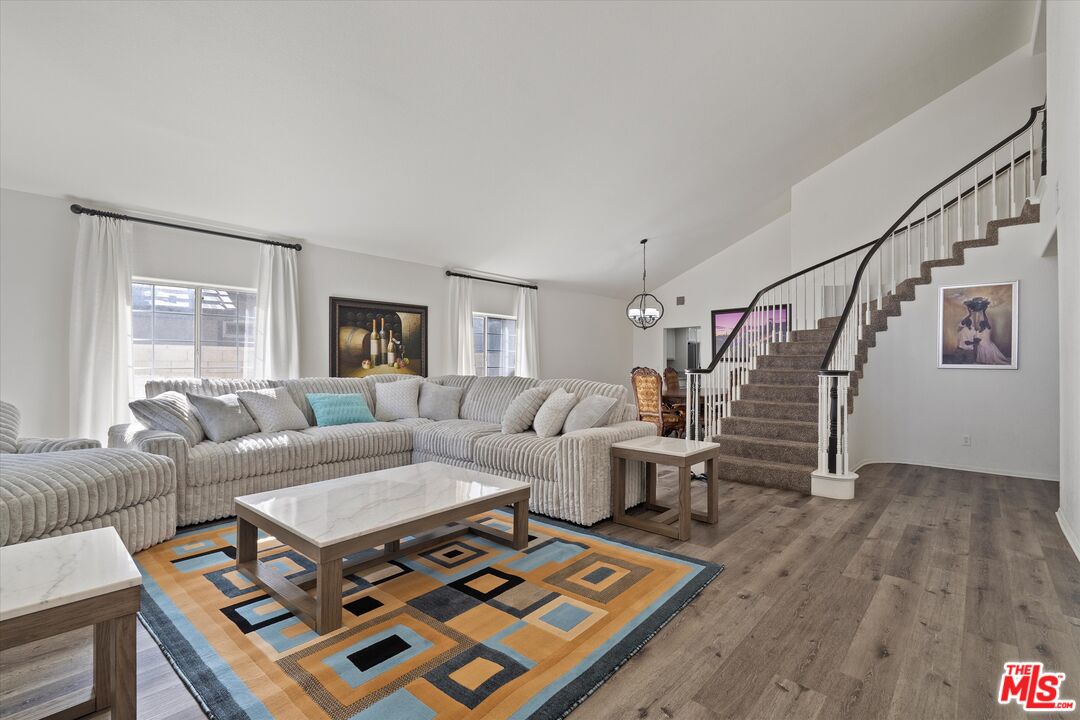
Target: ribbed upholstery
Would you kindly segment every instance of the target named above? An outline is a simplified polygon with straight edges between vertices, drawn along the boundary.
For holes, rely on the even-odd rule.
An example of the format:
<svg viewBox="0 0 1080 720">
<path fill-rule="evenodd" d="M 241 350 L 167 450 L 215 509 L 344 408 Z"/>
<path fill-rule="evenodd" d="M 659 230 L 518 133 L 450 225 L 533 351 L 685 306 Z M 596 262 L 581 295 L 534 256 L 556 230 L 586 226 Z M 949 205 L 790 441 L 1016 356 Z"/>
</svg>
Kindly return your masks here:
<svg viewBox="0 0 1080 720">
<path fill-rule="evenodd" d="M 17 440 L 20 424 L 20 413 L 15 406 L 0 400 L 0 454 L 5 453 L 15 453 L 17 450 Z"/>
<path fill-rule="evenodd" d="M 500 423 L 505 412 L 515 397 L 520 393 L 539 384 L 537 380 L 531 378 L 509 377 L 477 377 L 472 382 L 462 402 L 461 419 L 494 423 Z"/>
<path fill-rule="evenodd" d="M 274 380 L 225 379 L 208 378 L 203 380 L 204 395 L 217 396 L 236 393 L 242 391 L 251 391 L 275 388 L 280 386 L 281 382 Z"/>
<path fill-rule="evenodd" d="M 509 434 L 499 433 L 484 436 L 476 440 L 473 450 L 473 463 L 496 470 L 520 474 L 536 478 L 555 477 L 557 450 L 561 441 L 558 437 L 539 438 L 534 431 Z"/>
<path fill-rule="evenodd" d="M 452 387 L 459 387 L 468 392 L 473 382 L 476 378 L 475 376 L 455 375 L 445 375 L 432 378 L 428 378 L 426 382 L 431 382 L 437 384 Z"/>
<path fill-rule="evenodd" d="M 221 443 L 205 441 L 189 449 L 188 486 L 198 486 L 310 467 L 321 462 L 321 448 L 317 438 L 299 431 L 280 431 L 268 433 L 255 433 Z"/>
<path fill-rule="evenodd" d="M 473 446 L 483 436 L 500 433 L 500 426 L 496 423 L 459 419 L 435 422 L 414 429 L 413 448 L 418 451 L 444 457 L 469 461 L 473 460 Z"/>
<path fill-rule="evenodd" d="M 591 525 L 611 515 L 610 447 L 613 443 L 654 434 L 656 428 L 649 422 L 627 421 L 613 425 L 576 431 L 558 438 L 560 442 L 557 455 L 556 482 L 542 486 L 545 494 L 537 503 L 537 511 L 584 525 Z M 627 463 L 627 508 L 644 501 L 640 463 Z"/>
<path fill-rule="evenodd" d="M 308 428 L 300 433 L 314 439 L 317 443 L 319 463 L 335 462 L 412 451 L 413 435 L 411 428 L 394 423 L 372 422 Z"/>
<path fill-rule="evenodd" d="M 17 452 L 21 454 L 30 454 L 101 448 L 101 444 L 99 440 L 83 438 L 63 438 L 59 439 L 37 438 L 20 438 L 17 442 Z"/>
<path fill-rule="evenodd" d="M 298 470 L 292 470 L 188 488 L 179 500 L 177 523 L 182 526 L 234 515 L 234 497 L 306 484 L 319 481 L 410 464 L 412 454 L 404 452 L 392 454 L 324 464 Z"/>
<path fill-rule="evenodd" d="M 142 503 L 62 528 L 49 533 L 42 537 L 50 537 L 106 527 L 112 527 L 116 529 L 122 541 L 130 553 L 135 553 L 167 540 L 175 535 L 177 524 L 177 502 L 175 493 L 170 493 Z"/>
<path fill-rule="evenodd" d="M 362 378 L 324 378 L 305 378 L 281 381 L 281 385 L 285 387 L 296 404 L 303 412 L 310 425 L 314 426 L 317 422 L 314 413 L 306 397 L 307 393 L 333 393 L 362 394 L 369 409 L 374 409 L 374 396 L 371 383 Z"/>
<path fill-rule="evenodd" d="M 184 394 L 189 393 L 199 395 L 207 395 L 203 380 L 198 378 L 161 378 L 147 381 L 144 386 L 144 394 L 146 398 L 152 398 L 164 392 L 175 391 Z"/>
<path fill-rule="evenodd" d="M 175 496 L 176 482 L 173 463 L 165 457 L 123 450 L 99 449 L 27 455 L 6 454 L 0 458 L 0 544 L 5 545 L 46 536 L 170 494 Z"/>
</svg>

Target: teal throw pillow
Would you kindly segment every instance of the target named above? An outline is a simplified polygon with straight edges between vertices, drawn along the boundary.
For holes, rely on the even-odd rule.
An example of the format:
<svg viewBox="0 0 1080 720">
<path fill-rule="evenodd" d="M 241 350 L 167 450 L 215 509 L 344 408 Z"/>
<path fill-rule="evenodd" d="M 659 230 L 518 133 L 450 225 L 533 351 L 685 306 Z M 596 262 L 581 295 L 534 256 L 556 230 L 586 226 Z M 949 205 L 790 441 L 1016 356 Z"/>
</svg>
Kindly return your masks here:
<svg viewBox="0 0 1080 720">
<path fill-rule="evenodd" d="M 376 422 L 369 408 L 363 395 L 359 394 L 309 393 L 306 396 L 315 416 L 317 425 L 321 426 L 344 425 L 342 424 Z"/>
</svg>

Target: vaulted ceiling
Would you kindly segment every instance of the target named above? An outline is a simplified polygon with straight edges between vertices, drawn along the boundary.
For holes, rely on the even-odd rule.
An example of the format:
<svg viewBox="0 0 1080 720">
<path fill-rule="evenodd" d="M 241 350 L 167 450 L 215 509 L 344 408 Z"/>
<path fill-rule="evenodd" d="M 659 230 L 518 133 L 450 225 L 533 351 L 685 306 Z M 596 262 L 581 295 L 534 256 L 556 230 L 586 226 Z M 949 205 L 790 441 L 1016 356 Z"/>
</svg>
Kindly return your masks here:
<svg viewBox="0 0 1080 720">
<path fill-rule="evenodd" d="M 650 237 L 650 278 L 658 285 L 785 212 L 791 185 L 1027 42 L 1034 2 L 930 2 L 500 3 L 264 3 L 4 2 L 0 7 L 0 186 L 159 211 L 303 238 L 314 243 L 436 265 L 473 268 L 620 295 L 640 282 L 639 238 Z"/>
</svg>

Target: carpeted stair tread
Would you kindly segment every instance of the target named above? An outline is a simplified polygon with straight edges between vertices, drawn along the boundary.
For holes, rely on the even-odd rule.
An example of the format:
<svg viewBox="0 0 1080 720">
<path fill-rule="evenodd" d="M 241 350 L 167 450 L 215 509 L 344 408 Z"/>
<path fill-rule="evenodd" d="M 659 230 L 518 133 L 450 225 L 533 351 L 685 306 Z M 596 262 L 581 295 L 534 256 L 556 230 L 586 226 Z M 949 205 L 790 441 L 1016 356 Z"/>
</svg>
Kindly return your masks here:
<svg viewBox="0 0 1080 720">
<path fill-rule="evenodd" d="M 818 390 L 817 383 L 813 386 L 785 385 L 775 385 L 764 383 L 753 383 L 742 386 L 740 390 L 740 399 L 755 400 L 763 400 L 773 402 L 818 403 Z"/>
<path fill-rule="evenodd" d="M 717 479 L 769 487 L 793 490 L 806 494 L 810 494 L 811 475 L 817 467 L 810 465 L 797 465 L 723 456 L 717 459 L 714 464 Z"/>
<path fill-rule="evenodd" d="M 813 386 L 818 387 L 818 369 L 776 369 L 760 368 L 749 371 L 750 382 L 777 385 Z"/>
<path fill-rule="evenodd" d="M 741 418 L 772 419 L 785 419 L 817 423 L 818 406 L 816 402 L 811 403 L 789 402 L 777 402 L 758 400 L 740 399 L 732 402 L 732 417 Z"/>
<path fill-rule="evenodd" d="M 823 359 L 823 354 L 776 354 L 758 356 L 758 369 L 818 369 Z"/>
<path fill-rule="evenodd" d="M 721 419 L 721 426 L 722 434 L 726 436 L 743 436 L 790 441 L 816 443 L 818 432 L 817 423 L 797 420 L 738 417 L 733 416 Z"/>
<path fill-rule="evenodd" d="M 829 342 L 801 341 L 790 341 L 788 342 L 782 342 L 772 343 L 770 347 L 770 352 L 779 355 L 815 355 L 822 359 L 827 351 Z"/>
<path fill-rule="evenodd" d="M 724 455 L 797 465 L 812 465 L 816 460 L 817 446 L 816 442 L 805 442 L 771 439 L 738 435 L 722 435 L 714 436 L 714 441 L 720 445 Z"/>
</svg>

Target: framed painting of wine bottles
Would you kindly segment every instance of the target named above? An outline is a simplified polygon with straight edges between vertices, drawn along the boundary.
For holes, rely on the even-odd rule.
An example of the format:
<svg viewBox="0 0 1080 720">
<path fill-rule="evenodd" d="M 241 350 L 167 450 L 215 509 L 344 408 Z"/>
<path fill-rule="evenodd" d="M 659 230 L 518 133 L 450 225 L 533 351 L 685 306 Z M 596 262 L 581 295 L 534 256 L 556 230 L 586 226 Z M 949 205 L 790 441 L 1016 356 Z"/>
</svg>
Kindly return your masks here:
<svg viewBox="0 0 1080 720">
<path fill-rule="evenodd" d="M 427 375 L 427 334 L 428 306 L 330 297 L 330 377 L 360 377 L 379 374 Z"/>
</svg>

